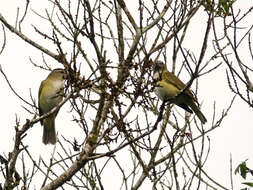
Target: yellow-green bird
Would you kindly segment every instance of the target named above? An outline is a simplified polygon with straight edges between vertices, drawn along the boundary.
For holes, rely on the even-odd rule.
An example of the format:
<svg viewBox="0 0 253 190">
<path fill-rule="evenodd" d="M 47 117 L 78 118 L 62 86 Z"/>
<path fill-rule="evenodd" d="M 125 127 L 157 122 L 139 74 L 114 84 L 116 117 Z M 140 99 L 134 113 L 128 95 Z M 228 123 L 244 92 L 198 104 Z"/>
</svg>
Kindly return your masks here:
<svg viewBox="0 0 253 190">
<path fill-rule="evenodd" d="M 61 102 L 63 98 L 64 88 L 64 83 L 67 76 L 66 72 L 62 69 L 54 69 L 48 76 L 45 80 L 42 81 L 39 90 L 38 105 L 39 103 L 39 115 L 41 116 L 46 113 L 48 112 L 55 107 Z M 57 110 L 57 111 L 50 115 L 46 118 L 40 121 L 42 126 L 43 126 L 43 136 L 42 140 L 44 144 L 55 144 L 56 142 L 55 120 L 57 114 L 59 110 Z"/>
<path fill-rule="evenodd" d="M 195 113 L 200 120 L 202 124 L 206 123 L 207 119 L 205 117 L 202 112 L 201 112 L 196 99 L 190 89 L 182 90 L 185 88 L 185 84 L 177 77 L 166 69 L 166 65 L 162 62 L 160 61 L 156 61 L 153 66 L 153 77 L 156 82 L 155 92 L 159 99 L 163 100 L 162 101 L 166 100 L 171 102 L 177 105 L 185 110 L 190 113 Z"/>
</svg>

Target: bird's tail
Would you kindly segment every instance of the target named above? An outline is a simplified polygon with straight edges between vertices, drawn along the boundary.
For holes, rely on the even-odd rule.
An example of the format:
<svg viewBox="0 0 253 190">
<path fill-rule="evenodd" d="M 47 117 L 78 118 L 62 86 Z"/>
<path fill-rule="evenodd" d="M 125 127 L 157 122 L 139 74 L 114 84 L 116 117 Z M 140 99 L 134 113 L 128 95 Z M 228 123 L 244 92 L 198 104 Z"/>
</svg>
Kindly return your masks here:
<svg viewBox="0 0 253 190">
<path fill-rule="evenodd" d="M 190 106 L 193 111 L 197 116 L 200 120 L 202 124 L 204 124 L 208 121 L 207 120 L 203 114 L 200 110 L 200 109 L 193 101 L 192 104 Z"/>
<path fill-rule="evenodd" d="M 44 119 L 43 122 L 43 136 L 42 140 L 44 144 L 56 144 L 56 139 L 55 122 L 55 118 L 54 114 L 50 116 L 49 117 Z"/>
</svg>

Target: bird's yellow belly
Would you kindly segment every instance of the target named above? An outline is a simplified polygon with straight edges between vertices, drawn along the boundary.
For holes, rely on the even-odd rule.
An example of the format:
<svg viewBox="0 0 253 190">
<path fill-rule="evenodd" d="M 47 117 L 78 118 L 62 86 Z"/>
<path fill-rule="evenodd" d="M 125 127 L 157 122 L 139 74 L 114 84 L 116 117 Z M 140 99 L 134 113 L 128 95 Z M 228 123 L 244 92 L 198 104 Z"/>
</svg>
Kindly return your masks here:
<svg viewBox="0 0 253 190">
<path fill-rule="evenodd" d="M 155 92 L 159 99 L 164 100 L 173 99 L 177 94 L 178 96 L 179 91 L 178 88 L 177 88 L 173 85 L 169 83 L 163 81 L 159 81 L 158 83 L 157 81 L 157 87 L 155 88 Z"/>
<path fill-rule="evenodd" d="M 40 96 L 40 106 L 44 113 L 48 112 L 49 111 L 60 103 L 62 99 L 62 95 L 60 93 L 60 89 L 54 88 L 50 85 L 48 85 L 42 90 L 45 90 L 46 93 L 42 93 Z"/>
</svg>

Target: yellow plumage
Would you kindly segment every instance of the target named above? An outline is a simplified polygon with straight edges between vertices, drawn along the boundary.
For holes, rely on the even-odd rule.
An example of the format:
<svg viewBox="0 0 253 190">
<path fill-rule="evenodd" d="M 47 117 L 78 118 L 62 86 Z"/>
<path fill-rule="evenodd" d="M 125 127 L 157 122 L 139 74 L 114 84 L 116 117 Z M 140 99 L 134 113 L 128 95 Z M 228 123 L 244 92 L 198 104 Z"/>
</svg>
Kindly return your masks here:
<svg viewBox="0 0 253 190">
<path fill-rule="evenodd" d="M 177 77 L 172 73 L 167 70 L 165 64 L 163 64 L 163 63 L 159 61 L 155 63 L 154 68 L 154 78 L 157 82 L 156 84 L 155 92 L 159 99 L 169 101 L 179 106 L 189 112 L 192 113 L 194 112 L 203 124 L 207 121 L 205 117 L 197 104 L 197 101 L 190 89 L 185 89 L 185 84 Z"/>
<path fill-rule="evenodd" d="M 41 116 L 46 113 L 47 113 L 55 107 L 62 101 L 63 95 L 64 81 L 66 78 L 66 74 L 64 70 L 62 69 L 55 69 L 48 75 L 47 79 L 46 79 L 41 83 L 39 91 L 39 112 L 40 116 Z M 57 111 L 53 113 L 46 118 L 40 121 L 43 126 L 43 136 L 42 140 L 44 144 L 55 144 L 56 142 L 55 120 L 56 116 L 57 116 L 58 110 Z"/>
</svg>

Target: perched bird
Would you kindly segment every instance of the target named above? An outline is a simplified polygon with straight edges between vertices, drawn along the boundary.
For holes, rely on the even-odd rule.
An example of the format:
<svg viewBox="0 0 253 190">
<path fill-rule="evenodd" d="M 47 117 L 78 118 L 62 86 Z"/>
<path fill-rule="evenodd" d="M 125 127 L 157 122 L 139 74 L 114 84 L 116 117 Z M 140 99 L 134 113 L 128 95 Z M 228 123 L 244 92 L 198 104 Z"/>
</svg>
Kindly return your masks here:
<svg viewBox="0 0 253 190">
<path fill-rule="evenodd" d="M 196 99 L 190 89 L 183 89 L 186 87 L 184 83 L 177 77 L 166 69 L 166 65 L 164 63 L 160 61 L 156 61 L 153 66 L 153 77 L 156 82 L 155 92 L 159 99 L 163 101 L 169 101 L 177 105 L 185 110 L 190 113 L 195 113 L 200 120 L 202 124 L 206 123 L 206 119 L 202 112 L 201 112 Z"/>
<path fill-rule="evenodd" d="M 48 112 L 55 107 L 62 101 L 63 97 L 64 87 L 64 83 L 67 76 L 66 72 L 62 69 L 54 69 L 48 76 L 45 80 L 42 81 L 39 90 L 38 105 L 39 103 L 39 115 L 41 116 L 44 114 Z M 40 121 L 42 126 L 43 126 L 43 136 L 42 140 L 44 144 L 55 144 L 56 142 L 55 120 L 57 114 L 59 110 L 57 110 L 57 111 L 50 115 L 46 118 Z"/>
</svg>

